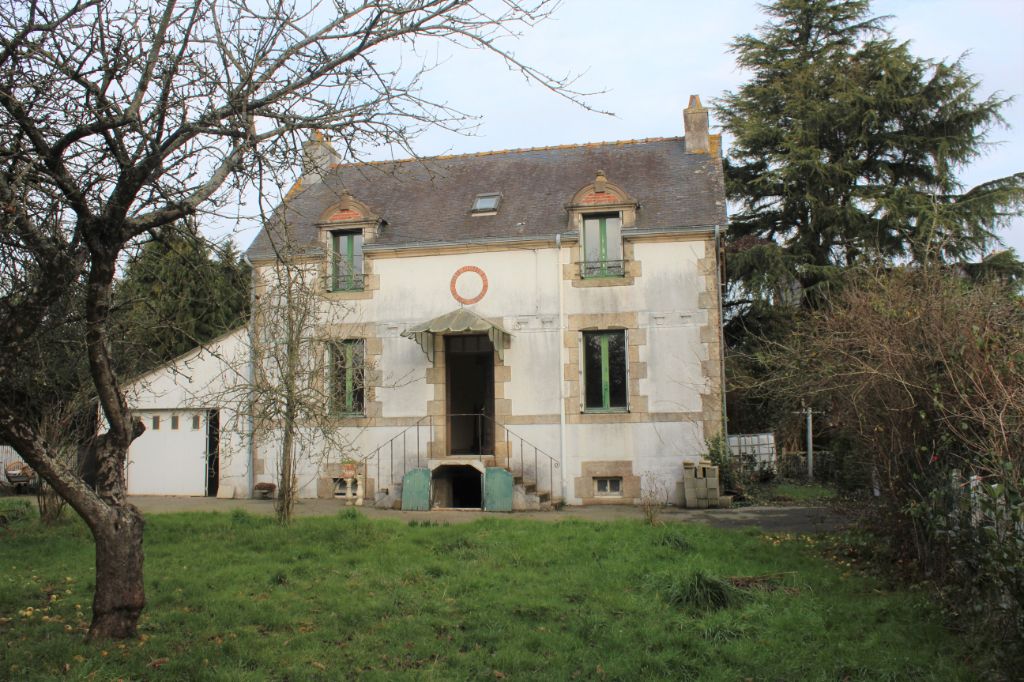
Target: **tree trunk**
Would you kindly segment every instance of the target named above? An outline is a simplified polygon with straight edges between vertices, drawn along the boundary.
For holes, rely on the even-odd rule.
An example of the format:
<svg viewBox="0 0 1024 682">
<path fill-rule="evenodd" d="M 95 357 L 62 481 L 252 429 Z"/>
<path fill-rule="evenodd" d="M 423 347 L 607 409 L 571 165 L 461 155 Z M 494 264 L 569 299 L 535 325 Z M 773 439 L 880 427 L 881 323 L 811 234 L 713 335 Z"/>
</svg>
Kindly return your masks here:
<svg viewBox="0 0 1024 682">
<path fill-rule="evenodd" d="M 89 640 L 109 638 L 118 639 L 135 638 L 138 620 L 145 604 L 143 573 L 143 534 L 144 520 L 138 509 L 131 504 L 109 507 L 102 522 L 92 527 L 95 543 L 96 582 L 93 604 L 93 616 L 88 635 Z"/>
</svg>

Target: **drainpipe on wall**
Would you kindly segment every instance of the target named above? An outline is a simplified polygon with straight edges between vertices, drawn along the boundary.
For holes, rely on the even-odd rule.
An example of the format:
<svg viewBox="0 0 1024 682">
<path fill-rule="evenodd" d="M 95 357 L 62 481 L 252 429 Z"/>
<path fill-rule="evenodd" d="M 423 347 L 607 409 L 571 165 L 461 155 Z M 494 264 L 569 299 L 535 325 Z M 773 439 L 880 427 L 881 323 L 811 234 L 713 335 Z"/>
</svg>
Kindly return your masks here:
<svg viewBox="0 0 1024 682">
<path fill-rule="evenodd" d="M 725 440 L 726 446 L 728 445 L 727 400 L 726 392 L 725 361 L 724 327 L 725 323 L 723 302 L 724 294 L 722 277 L 723 261 L 721 243 L 721 233 L 720 226 L 716 224 L 714 229 L 716 258 L 716 284 L 718 288 L 719 326 L 720 357 L 720 373 L 722 424 L 722 436 Z"/>
<path fill-rule="evenodd" d="M 247 492 L 249 497 L 253 496 L 254 482 L 254 464 L 255 456 L 254 433 L 254 416 L 252 408 L 252 396 L 255 373 L 255 349 L 254 345 L 255 333 L 254 317 L 255 301 L 255 268 L 247 255 L 243 254 L 243 260 L 250 268 L 251 277 L 250 288 L 250 314 L 248 323 L 249 333 L 248 385 L 250 394 L 249 398 L 248 423 L 248 441 Z"/>
<path fill-rule="evenodd" d="M 561 248 L 561 233 L 556 233 L 555 237 L 556 255 L 556 284 L 558 288 L 559 313 L 558 322 L 559 374 L 559 450 L 560 482 L 563 504 L 566 499 L 566 465 L 565 461 L 566 441 L 565 428 L 566 424 L 565 403 L 565 381 L 564 377 L 565 357 L 564 337 L 565 333 L 564 318 L 564 289 L 562 279 Z"/>
</svg>

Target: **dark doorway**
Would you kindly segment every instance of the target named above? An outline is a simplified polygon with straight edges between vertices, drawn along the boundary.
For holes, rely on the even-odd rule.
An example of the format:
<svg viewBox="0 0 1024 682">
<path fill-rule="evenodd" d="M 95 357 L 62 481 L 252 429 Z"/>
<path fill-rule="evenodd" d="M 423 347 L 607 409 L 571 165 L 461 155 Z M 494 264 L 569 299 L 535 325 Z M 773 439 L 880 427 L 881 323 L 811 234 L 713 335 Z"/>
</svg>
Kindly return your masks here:
<svg viewBox="0 0 1024 682">
<path fill-rule="evenodd" d="M 489 455 L 494 453 L 494 351 L 492 343 L 485 334 L 445 336 L 448 430 L 449 454 L 454 455 Z"/>
<path fill-rule="evenodd" d="M 219 489 L 219 442 L 220 438 L 219 419 L 219 410 L 207 410 L 207 439 L 206 462 L 206 496 L 216 497 Z"/>
<path fill-rule="evenodd" d="M 482 505 L 482 475 L 478 470 L 470 466 L 441 466 L 434 470 L 432 478 L 432 489 L 433 493 L 432 506 L 446 508 L 464 508 L 480 509 Z"/>
</svg>

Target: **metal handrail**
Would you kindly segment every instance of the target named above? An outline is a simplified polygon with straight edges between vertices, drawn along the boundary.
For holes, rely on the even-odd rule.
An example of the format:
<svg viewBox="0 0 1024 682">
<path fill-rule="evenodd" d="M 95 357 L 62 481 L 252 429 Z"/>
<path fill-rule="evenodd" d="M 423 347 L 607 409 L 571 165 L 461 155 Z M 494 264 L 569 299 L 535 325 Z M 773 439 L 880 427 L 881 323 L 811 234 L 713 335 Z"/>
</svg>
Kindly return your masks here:
<svg viewBox="0 0 1024 682">
<path fill-rule="evenodd" d="M 411 431 L 415 430 L 416 439 L 415 452 L 416 468 L 420 467 L 424 456 L 422 447 L 432 441 L 434 432 L 438 425 L 434 419 L 445 420 L 441 423 L 446 425 L 451 418 L 472 417 L 478 420 L 476 453 L 469 453 L 481 461 L 486 457 L 493 457 L 497 460 L 495 449 L 485 453 L 483 426 L 486 419 L 492 426 L 495 447 L 498 441 L 499 427 L 504 435 L 506 461 L 501 465 L 515 476 L 519 476 L 525 484 L 533 484 L 539 493 L 547 492 L 553 498 L 556 490 L 554 471 L 561 468 L 556 458 L 527 440 L 490 416 L 482 413 L 458 413 L 441 415 L 429 415 L 421 418 L 414 424 L 409 426 L 357 461 L 357 467 L 362 467 L 364 475 L 367 479 L 371 463 L 375 464 L 377 489 L 380 489 L 382 459 L 386 452 L 389 457 L 389 487 L 400 481 L 409 468 Z M 541 474 L 545 465 L 548 470 L 545 492 Z M 518 444 L 518 470 L 515 465 L 515 449 L 513 445 L 517 440 Z M 533 481 L 526 479 L 532 457 Z M 396 470 L 395 461 L 396 451 L 400 451 L 400 467 Z M 564 497 L 560 477 L 557 488 L 559 498 Z M 428 429 L 426 440 L 422 439 L 420 431 L 424 428 Z"/>
<path fill-rule="evenodd" d="M 395 445 L 401 439 L 402 446 L 401 451 L 403 466 L 402 474 L 404 475 L 408 459 L 408 440 L 409 432 L 415 429 L 416 433 L 416 457 L 417 467 L 419 467 L 421 454 L 420 449 L 420 430 L 424 425 L 424 421 L 429 430 L 428 436 L 432 435 L 433 425 L 431 416 L 428 415 L 419 419 L 415 424 L 409 426 L 356 462 L 356 467 L 363 466 L 364 480 L 368 478 L 369 460 L 376 457 L 376 475 L 375 482 L 378 490 L 380 486 L 380 478 L 381 455 L 386 448 L 389 452 L 390 458 L 389 474 L 391 479 L 389 486 L 400 480 L 394 474 Z M 430 439 L 425 442 L 429 443 Z"/>
<path fill-rule="evenodd" d="M 532 483 L 541 492 L 541 465 L 546 464 L 548 469 L 547 492 L 554 498 L 555 488 L 554 469 L 560 469 L 560 464 L 557 459 L 510 429 L 505 425 L 488 415 L 477 413 L 469 414 L 448 414 L 444 418 L 459 417 L 475 417 L 489 421 L 496 429 L 500 428 L 505 433 L 506 453 L 506 462 L 504 467 L 516 476 L 513 442 L 513 438 L 518 440 L 519 450 L 519 474 L 525 484 L 527 481 L 527 462 L 532 454 L 534 479 Z M 484 457 L 482 442 L 478 448 L 478 458 Z M 560 498 L 564 497 L 560 478 L 558 488 Z M 494 435 L 497 443 L 497 429 Z M 478 429 L 478 434 L 482 434 L 482 429 Z M 492 453 L 486 456 L 497 456 Z"/>
</svg>

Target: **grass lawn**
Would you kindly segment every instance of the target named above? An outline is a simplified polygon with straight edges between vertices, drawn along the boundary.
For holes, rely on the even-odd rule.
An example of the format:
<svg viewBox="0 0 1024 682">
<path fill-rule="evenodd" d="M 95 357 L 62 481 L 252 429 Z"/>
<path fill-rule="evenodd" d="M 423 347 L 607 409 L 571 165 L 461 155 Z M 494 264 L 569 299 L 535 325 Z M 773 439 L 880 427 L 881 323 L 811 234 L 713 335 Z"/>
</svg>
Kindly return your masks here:
<svg viewBox="0 0 1024 682">
<path fill-rule="evenodd" d="M 768 505 L 826 505 L 837 497 L 837 493 L 834 488 L 824 485 L 812 483 L 801 483 L 782 481 L 772 481 L 774 482 L 751 484 L 746 492 L 749 504 Z"/>
<path fill-rule="evenodd" d="M 152 515 L 146 529 L 147 606 L 137 642 L 84 644 L 91 597 L 93 552 L 87 528 L 76 520 L 48 530 L 31 518 L 13 519 L 0 534 L 0 679 L 49 679 L 336 680 L 359 674 L 371 679 L 564 680 L 574 679 L 841 680 L 971 679 L 957 642 L 942 629 L 936 611 L 918 594 L 892 591 L 824 556 L 821 541 L 808 537 L 769 537 L 754 531 L 727 531 L 696 525 L 643 526 L 640 522 L 534 522 L 507 516 L 450 526 L 371 521 L 354 512 L 297 521 L 291 528 L 279 528 L 272 519 L 239 513 Z"/>
</svg>

